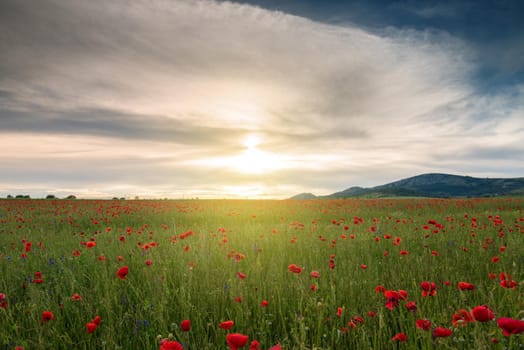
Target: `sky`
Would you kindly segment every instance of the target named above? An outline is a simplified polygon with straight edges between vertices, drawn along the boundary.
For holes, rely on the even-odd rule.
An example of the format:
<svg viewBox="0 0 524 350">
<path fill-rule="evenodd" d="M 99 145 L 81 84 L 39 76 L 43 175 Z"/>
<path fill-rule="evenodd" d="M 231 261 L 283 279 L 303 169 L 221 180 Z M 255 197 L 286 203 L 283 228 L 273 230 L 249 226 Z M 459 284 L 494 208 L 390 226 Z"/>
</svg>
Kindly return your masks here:
<svg viewBox="0 0 524 350">
<path fill-rule="evenodd" d="M 447 173 L 480 177 L 524 177 L 524 1 L 399 1 L 258 0 L 240 1 L 187 0 L 82 1 L 60 0 L 0 0 L 0 196 L 24 194 L 35 197 L 75 195 L 79 198 L 286 198 L 305 191 L 323 196 L 353 186 L 371 187 L 424 173 Z"/>
</svg>

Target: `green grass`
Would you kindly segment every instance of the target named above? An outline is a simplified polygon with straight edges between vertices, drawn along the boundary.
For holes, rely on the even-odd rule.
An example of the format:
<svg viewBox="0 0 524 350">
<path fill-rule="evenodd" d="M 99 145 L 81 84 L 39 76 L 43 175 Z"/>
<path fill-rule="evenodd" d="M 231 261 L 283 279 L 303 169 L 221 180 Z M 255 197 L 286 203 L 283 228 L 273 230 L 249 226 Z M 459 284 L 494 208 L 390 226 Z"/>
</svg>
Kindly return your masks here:
<svg viewBox="0 0 524 350">
<path fill-rule="evenodd" d="M 459 200 L 421 199 L 318 200 L 306 201 L 235 201 L 231 200 L 161 201 L 0 200 L 0 293 L 6 294 L 7 308 L 0 308 L 0 349 L 14 349 L 16 345 L 29 349 L 159 349 L 159 338 L 170 337 L 184 344 L 186 349 L 227 349 L 226 336 L 228 332 L 241 333 L 259 341 L 263 350 L 280 343 L 284 349 L 518 349 L 523 340 L 521 335 L 503 336 L 495 321 L 470 323 L 462 327 L 452 325 L 453 313 L 486 304 L 500 317 L 524 318 L 524 298 L 521 284 L 514 289 L 501 288 L 498 277 L 501 272 L 510 274 L 513 280 L 521 281 L 524 274 L 524 218 L 522 197 Z M 386 309 L 384 294 L 374 292 L 378 284 L 389 290 L 405 290 L 409 297 L 392 310 Z M 431 333 L 415 328 L 416 319 L 430 319 L 433 327 L 442 326 L 454 330 L 450 338 L 433 338 Z M 420 281 L 436 282 L 437 295 L 423 298 Z M 103 320 L 94 333 L 88 335 L 85 325 L 98 315 Z M 475 291 L 462 291 L 457 288 L 458 281 L 474 283 Z M 218 323 L 231 319 L 236 323 L 230 331 L 219 329 Z M 43 310 L 53 311 L 55 319 L 43 324 L 41 320 Z M 191 330 L 183 333 L 178 326 L 183 319 L 191 319 Z M 127 265 L 130 272 L 124 280 L 119 279 L 115 271 Z M 407 335 L 407 342 L 395 343 L 391 338 L 400 331 Z M 304 268 L 301 274 L 288 272 L 290 263 Z M 414 301 L 418 308 L 415 313 L 404 307 L 407 301 Z M 42 272 L 43 284 L 32 283 L 36 271 Z M 433 234 L 434 227 L 428 220 L 434 220 L 443 227 Z M 96 241 L 96 247 L 88 248 L 83 243 L 91 239 Z M 312 270 L 321 272 L 318 280 L 308 276 Z M 74 292 L 83 296 L 81 301 L 70 300 Z M 363 323 L 347 324 L 358 316 L 362 317 Z M 25 240 L 32 243 L 31 251 L 25 253 Z M 246 273 L 247 279 L 238 279 L 237 272 Z M 354 216 L 364 219 L 359 225 L 353 222 Z M 182 240 L 180 235 L 189 231 L 195 232 Z M 335 266 L 332 270 L 328 265 L 332 254 Z M 344 308 L 341 317 L 336 316 L 338 306 Z M 261 300 L 268 300 L 268 307 L 261 307 Z M 400 244 L 393 245 L 395 237 L 400 237 Z M 149 250 L 142 247 L 155 241 Z"/>
</svg>

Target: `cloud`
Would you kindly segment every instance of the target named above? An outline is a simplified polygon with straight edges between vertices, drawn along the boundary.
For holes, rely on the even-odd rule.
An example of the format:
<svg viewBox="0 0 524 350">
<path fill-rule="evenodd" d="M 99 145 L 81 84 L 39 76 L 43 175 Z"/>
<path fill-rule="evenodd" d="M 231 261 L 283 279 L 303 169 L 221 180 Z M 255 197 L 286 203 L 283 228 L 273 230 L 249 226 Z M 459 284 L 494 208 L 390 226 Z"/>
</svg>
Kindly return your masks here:
<svg viewBox="0 0 524 350">
<path fill-rule="evenodd" d="M 120 193 L 140 192 L 166 196 L 187 192 L 219 195 L 234 185 L 245 186 L 244 191 L 280 197 L 311 189 L 324 192 L 354 185 L 376 185 L 386 177 L 407 176 L 415 170 L 431 169 L 424 160 L 437 158 L 436 148 L 451 156 L 464 146 L 457 134 L 473 144 L 476 134 L 482 114 L 498 110 L 502 103 L 485 102 L 486 111 L 467 111 L 478 97 L 471 83 L 475 68 L 473 49 L 464 42 L 442 31 L 401 30 L 392 28 L 373 34 L 354 26 L 335 26 L 247 5 L 203 0 L 111 2 L 97 1 L 80 2 L 50 1 L 4 1 L 0 6 L 0 98 L 1 160 L 8 160 L 0 185 L 14 187 L 18 178 L 34 186 L 104 188 L 93 193 L 107 192 L 121 184 Z M 280 159 L 282 166 L 271 170 L 270 177 L 242 173 L 234 163 L 243 152 L 242 140 L 254 133 L 262 138 L 259 148 L 270 159 Z M 512 100 L 489 141 L 520 137 L 519 132 L 502 126 L 517 122 L 523 106 Z M 500 95 L 499 101 L 508 101 L 507 95 Z M 380 171 L 389 175 L 368 175 Z M 496 147 L 516 147 L 515 143 Z M 451 164 L 449 170 L 461 169 Z"/>
<path fill-rule="evenodd" d="M 8 131 L 21 132 L 34 132 L 52 134 L 71 134 L 100 136 L 121 138 L 137 140 L 151 140 L 190 145 L 208 143 L 217 143 L 224 142 L 226 131 L 229 137 L 236 136 L 241 133 L 242 129 L 232 130 L 228 128 L 220 127 L 211 128 L 188 123 L 181 119 L 176 119 L 163 116 L 133 114 L 115 110 L 89 109 L 77 109 L 66 111 L 50 111 L 39 108 L 32 111 L 14 111 L 0 108 L 0 129 L 4 132 Z"/>
<path fill-rule="evenodd" d="M 204 1 L 156 2 L 138 2 L 133 6 L 92 2 L 82 4 L 64 2 L 50 8 L 48 1 L 31 4 L 42 8 L 23 9 L 31 21 L 11 20 L 17 24 L 7 43 L 7 67 L 3 69 L 22 78 L 19 82 L 9 81 L 4 89 L 20 98 L 18 105 L 35 105 L 62 110 L 97 107 L 103 109 L 169 116 L 175 118 L 202 119 L 202 113 L 217 120 L 246 121 L 256 124 L 271 118 L 266 112 L 283 114 L 292 122 L 305 120 L 314 123 L 320 116 L 364 119 L 358 115 L 383 117 L 385 103 L 373 103 L 376 98 L 390 102 L 409 93 L 419 94 L 431 87 L 437 92 L 465 68 L 440 46 L 422 38 L 408 35 L 408 39 L 378 37 L 354 28 L 334 27 L 291 16 L 242 5 Z M 249 113 L 261 113 L 250 119 Z M 208 119 L 200 122 L 216 125 Z M 17 31 L 21 25 L 29 27 Z"/>
<path fill-rule="evenodd" d="M 436 17 L 452 18 L 457 17 L 462 13 L 468 10 L 472 7 L 471 3 L 455 1 L 449 2 L 451 1 L 427 2 L 425 3 L 408 1 L 408 2 L 399 3 L 392 5 L 392 6 L 401 8 L 418 16 L 422 17 L 426 19 L 430 19 Z"/>
</svg>

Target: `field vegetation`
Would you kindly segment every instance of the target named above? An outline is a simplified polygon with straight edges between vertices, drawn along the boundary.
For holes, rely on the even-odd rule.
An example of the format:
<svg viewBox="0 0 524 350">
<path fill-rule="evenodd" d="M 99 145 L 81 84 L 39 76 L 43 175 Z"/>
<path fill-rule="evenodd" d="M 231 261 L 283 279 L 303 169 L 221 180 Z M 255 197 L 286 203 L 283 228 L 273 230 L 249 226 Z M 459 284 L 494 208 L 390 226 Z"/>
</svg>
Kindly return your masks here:
<svg viewBox="0 0 524 350">
<path fill-rule="evenodd" d="M 318 349 L 520 349 L 524 341 L 524 295 L 521 284 L 524 274 L 524 198 L 442 199 L 411 199 L 375 199 L 280 201 L 191 200 L 184 201 L 12 199 L 0 201 L 0 347 L 4 349 Z"/>
</svg>

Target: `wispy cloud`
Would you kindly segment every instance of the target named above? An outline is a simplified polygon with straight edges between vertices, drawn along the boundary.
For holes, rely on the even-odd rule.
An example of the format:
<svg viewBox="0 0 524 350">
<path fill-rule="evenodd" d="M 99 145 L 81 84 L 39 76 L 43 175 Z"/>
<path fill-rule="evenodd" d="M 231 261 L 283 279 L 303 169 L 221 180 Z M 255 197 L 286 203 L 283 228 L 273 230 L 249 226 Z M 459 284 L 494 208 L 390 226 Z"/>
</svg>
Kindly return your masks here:
<svg viewBox="0 0 524 350">
<path fill-rule="evenodd" d="M 456 17 L 460 14 L 464 12 L 464 10 L 471 7 L 472 5 L 464 2 L 452 1 L 426 2 L 409 1 L 396 4 L 393 6 L 399 7 L 412 13 L 424 18 L 445 17 Z"/>
<path fill-rule="evenodd" d="M 93 188 L 92 193 L 136 193 L 165 196 L 193 193 L 216 196 L 227 195 L 236 186 L 243 186 L 243 193 L 283 197 L 305 190 L 328 192 L 352 185 L 371 185 L 443 166 L 435 166 L 435 158 L 455 156 L 458 150 L 474 162 L 482 161 L 491 152 L 485 141 L 494 142 L 497 149 L 520 151 L 522 104 L 522 89 L 491 96 L 478 96 L 471 80 L 476 68 L 474 51 L 464 42 L 444 32 L 389 29 L 374 35 L 355 26 L 328 25 L 283 13 L 229 2 L 156 0 L 131 2 L 5 1 L 0 6 L 0 101 L 1 159 L 7 166 L 0 178 L 0 191 L 8 191 L 22 181 L 33 188 Z M 267 176 L 240 170 L 245 138 L 254 133 L 262 139 L 258 147 L 268 163 L 275 161 Z M 487 162 L 478 173 L 502 174 Z M 445 163 L 449 172 L 461 172 L 461 165 Z M 480 155 L 475 150 L 482 143 L 486 152 Z M 497 112 L 497 119 L 481 117 Z"/>
</svg>

